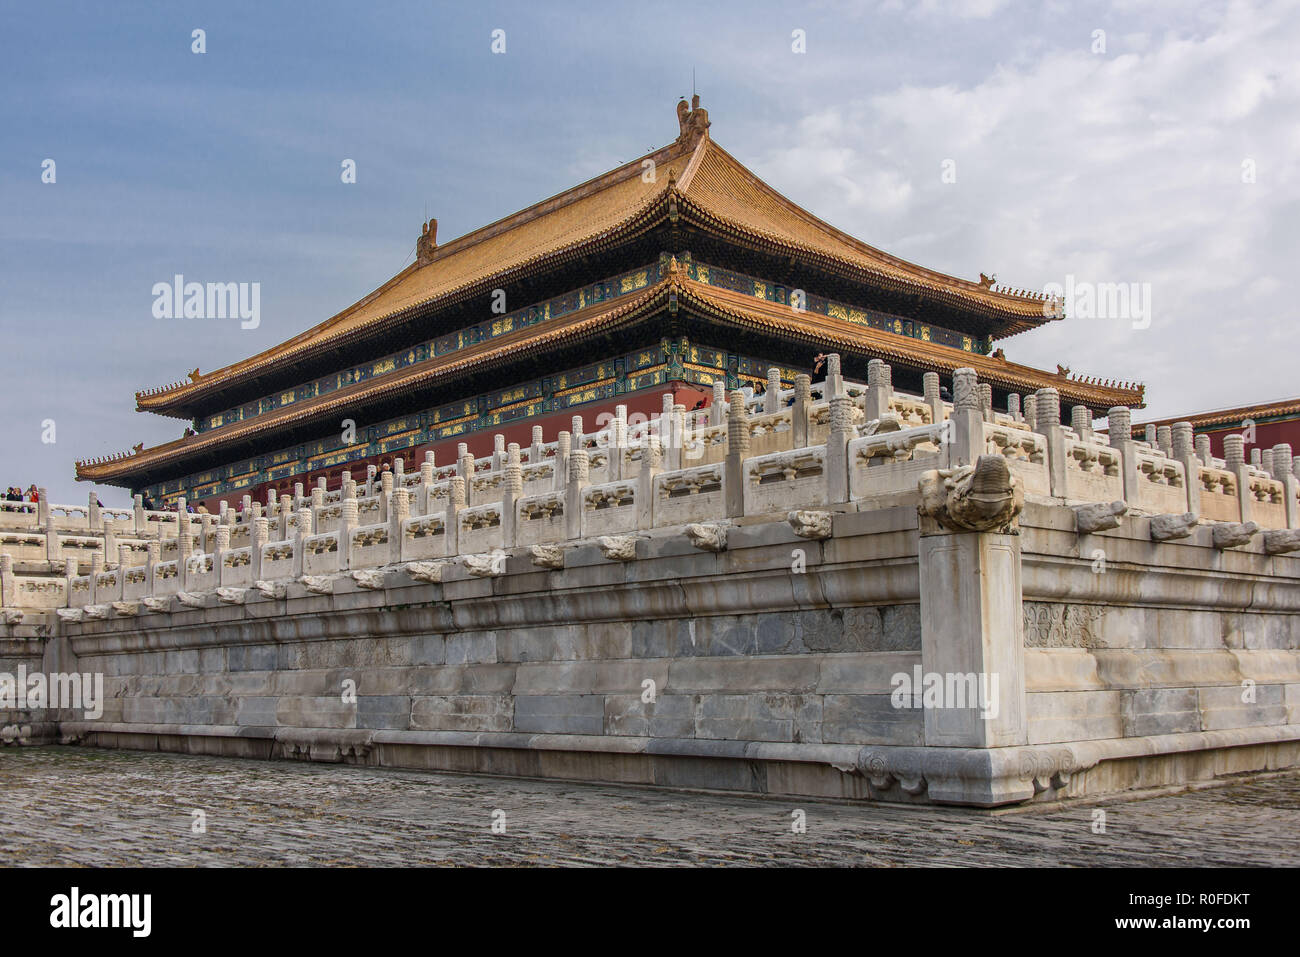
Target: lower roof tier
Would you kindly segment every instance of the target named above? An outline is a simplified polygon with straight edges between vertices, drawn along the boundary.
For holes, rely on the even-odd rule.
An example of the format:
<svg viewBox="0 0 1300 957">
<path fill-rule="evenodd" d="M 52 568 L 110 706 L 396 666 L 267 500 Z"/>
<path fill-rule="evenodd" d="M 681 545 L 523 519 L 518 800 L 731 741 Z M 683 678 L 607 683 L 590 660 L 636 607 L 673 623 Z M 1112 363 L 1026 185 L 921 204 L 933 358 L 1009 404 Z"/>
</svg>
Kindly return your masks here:
<svg viewBox="0 0 1300 957">
<path fill-rule="evenodd" d="M 392 435 L 464 422 L 466 428 L 491 427 L 511 416 L 555 411 L 587 400 L 572 397 L 603 388 L 615 395 L 676 381 L 710 384 L 716 378 L 732 374 L 731 388 L 742 383 L 742 375 L 761 380 L 769 364 L 780 367 L 785 377 L 811 370 L 819 353 L 840 353 L 845 376 L 865 379 L 867 360 L 879 357 L 894 366 L 894 384 L 919 391 L 924 371 L 948 377 L 958 368 L 970 367 L 999 393 L 1028 393 L 1047 387 L 1058 389 L 1063 405 L 1085 405 L 1101 415 L 1113 406 L 1143 407 L 1143 388 L 1073 378 L 848 321 L 691 279 L 675 265 L 669 276 L 637 294 L 589 306 L 549 323 L 527 327 L 246 420 L 234 422 L 152 448 L 76 465 L 78 479 L 143 489 L 211 474 L 209 482 L 232 480 L 236 465 L 257 463 L 248 472 L 263 472 L 302 457 L 296 450 L 339 436 L 346 418 L 369 431 L 386 430 Z M 741 360 L 757 364 L 742 374 Z"/>
</svg>

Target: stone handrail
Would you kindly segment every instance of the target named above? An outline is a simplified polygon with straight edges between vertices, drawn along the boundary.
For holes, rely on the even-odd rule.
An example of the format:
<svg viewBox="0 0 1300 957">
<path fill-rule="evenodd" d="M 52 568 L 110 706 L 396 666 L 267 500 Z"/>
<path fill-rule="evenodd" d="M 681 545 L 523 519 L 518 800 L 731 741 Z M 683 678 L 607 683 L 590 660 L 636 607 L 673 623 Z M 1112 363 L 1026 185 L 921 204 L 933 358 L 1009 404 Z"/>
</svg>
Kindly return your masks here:
<svg viewBox="0 0 1300 957">
<path fill-rule="evenodd" d="M 973 464 L 978 457 L 1001 457 L 1028 497 L 1077 507 L 1122 502 L 1134 513 L 1280 530 L 1300 527 L 1300 480 L 1289 447 L 1276 448 L 1272 473 L 1243 463 L 1238 442 L 1223 461 L 1204 465 L 1183 422 L 1168 450 L 1129 438 L 1128 409 L 1112 409 L 1108 443 L 1094 433 L 1087 409 L 1074 408 L 1070 426 L 1062 426 L 1056 390 L 1046 389 L 1024 400 L 1012 395 L 1006 413 L 997 413 L 971 370 L 957 371 L 952 403 L 939 400 L 938 376 L 927 373 L 923 398 L 891 391 L 889 366 L 872 359 L 868 383 L 852 392 L 840 378 L 837 357 L 829 357 L 827 379 L 830 398 L 819 402 L 806 375 L 774 396 L 785 403 L 751 416 L 742 393 L 726 403 L 715 388 L 715 405 L 692 417 L 666 395 L 663 414 L 644 426 L 628 427 L 623 406 L 606 429 L 584 435 L 580 418 L 553 443 L 542 443 L 539 429 L 528 452 L 498 437 L 493 455 L 473 459 L 462 444 L 456 464 L 437 468 L 430 453 L 418 472 L 405 473 L 403 463 L 358 485 L 346 471 L 337 501 L 319 487 L 214 514 L 136 512 L 132 538 L 115 528 L 122 510 L 85 509 L 86 519 L 102 522 L 104 539 L 53 534 L 61 552 L 50 553 L 51 533 L 25 527 L 0 536 L 0 551 L 46 555 L 67 565 L 63 585 L 40 592 L 14 572 L 14 554 L 0 556 L 0 601 L 9 606 L 84 608 L 106 604 L 222 592 L 224 602 L 239 590 L 310 578 L 314 588 L 342 573 L 369 581 L 384 568 L 410 566 L 418 576 L 437 574 L 420 564 L 457 559 L 487 576 L 495 566 L 482 555 L 532 547 L 537 564 L 555 568 L 567 543 L 598 540 L 613 560 L 624 560 L 638 532 L 680 526 L 698 548 L 724 548 L 725 526 L 744 516 L 781 515 L 794 510 L 873 508 L 918 501 L 918 481 L 924 474 Z"/>
</svg>

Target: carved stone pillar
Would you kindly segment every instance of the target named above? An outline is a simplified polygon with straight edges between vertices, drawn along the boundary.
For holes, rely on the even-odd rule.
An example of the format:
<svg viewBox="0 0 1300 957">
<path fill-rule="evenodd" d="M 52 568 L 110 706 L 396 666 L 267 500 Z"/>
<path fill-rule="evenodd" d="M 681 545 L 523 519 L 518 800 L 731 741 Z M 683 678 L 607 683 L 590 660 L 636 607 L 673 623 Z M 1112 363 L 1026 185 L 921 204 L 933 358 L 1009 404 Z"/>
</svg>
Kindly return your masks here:
<svg viewBox="0 0 1300 957">
<path fill-rule="evenodd" d="M 1182 464 L 1187 494 L 1187 510 L 1199 517 L 1201 513 L 1201 484 L 1199 475 L 1200 463 L 1195 453 L 1193 427 L 1191 423 L 1185 421 L 1176 423 L 1171 427 L 1171 446 L 1172 458 Z"/>
<path fill-rule="evenodd" d="M 504 476 L 501 505 L 501 518 L 503 537 L 503 547 L 508 548 L 514 547 L 516 543 L 516 502 L 522 496 L 523 488 L 522 470 L 519 444 L 511 443 L 508 447 L 504 469 Z M 615 450 L 609 450 L 611 455 L 616 454 Z"/>
<path fill-rule="evenodd" d="M 1251 521 L 1251 495 L 1249 489 L 1249 476 L 1244 457 L 1244 437 L 1238 433 L 1224 436 L 1223 441 L 1225 469 L 1234 475 L 1236 479 L 1240 513 L 1240 522 L 1245 523 Z"/>
<path fill-rule="evenodd" d="M 743 392 L 733 391 L 730 397 L 730 407 L 728 419 L 728 440 L 725 464 L 724 485 L 727 517 L 739 517 L 744 515 L 744 489 L 745 477 L 743 473 L 744 461 L 749 455 L 750 445 L 749 419 L 745 406 Z"/>
<path fill-rule="evenodd" d="M 938 373 L 932 372 L 923 373 L 923 390 L 924 400 L 931 409 L 933 424 L 941 423 L 945 418 L 943 401 L 940 396 L 940 377 Z"/>
<path fill-rule="evenodd" d="M 444 533 L 447 537 L 447 556 L 459 554 L 460 549 L 459 534 L 459 512 L 466 507 L 466 479 L 459 474 L 449 479 L 449 488 L 448 501 L 444 526 Z"/>
<path fill-rule="evenodd" d="M 868 363 L 867 387 L 864 398 L 864 410 L 866 422 L 879 419 L 889 411 L 890 394 L 892 393 L 892 371 L 889 365 L 880 359 L 871 359 Z"/>
<path fill-rule="evenodd" d="M 853 401 L 846 395 L 840 394 L 830 400 L 830 429 L 826 444 L 826 466 L 827 500 L 831 505 L 849 502 L 849 487 L 847 446 L 852 434 L 852 419 Z"/>
<path fill-rule="evenodd" d="M 925 746 L 993 748 L 1027 744 L 1020 540 L 1016 518 L 1023 504 L 1023 493 L 1002 456 L 982 456 L 973 467 L 927 473 L 921 480 L 919 560 L 922 640 L 922 680 L 942 689 L 938 707 L 926 707 L 924 715 Z"/>
<path fill-rule="evenodd" d="M 1051 494 L 1055 497 L 1062 498 L 1066 497 L 1066 476 L 1064 442 L 1064 434 L 1060 425 L 1060 403 L 1058 390 L 1052 388 L 1045 388 L 1037 391 L 1035 431 L 1045 436 L 1048 452 L 1048 460 Z"/>
<path fill-rule="evenodd" d="M 983 416 L 978 393 L 976 372 L 969 368 L 960 368 L 953 373 L 953 404 L 949 419 L 951 423 L 949 435 L 950 462 L 951 466 L 972 465 L 985 450 L 983 426 Z"/>
<path fill-rule="evenodd" d="M 1107 416 L 1109 445 L 1120 453 L 1124 495 L 1125 501 L 1131 505 L 1137 505 L 1139 492 L 1136 456 L 1132 433 L 1131 412 L 1127 407 L 1119 406 L 1110 408 Z"/>
<path fill-rule="evenodd" d="M 589 485 L 589 455 L 585 448 L 576 448 L 569 453 L 569 468 L 565 499 L 566 538 L 572 539 L 581 538 L 583 534 L 582 522 L 583 516 L 583 490 Z"/>
</svg>

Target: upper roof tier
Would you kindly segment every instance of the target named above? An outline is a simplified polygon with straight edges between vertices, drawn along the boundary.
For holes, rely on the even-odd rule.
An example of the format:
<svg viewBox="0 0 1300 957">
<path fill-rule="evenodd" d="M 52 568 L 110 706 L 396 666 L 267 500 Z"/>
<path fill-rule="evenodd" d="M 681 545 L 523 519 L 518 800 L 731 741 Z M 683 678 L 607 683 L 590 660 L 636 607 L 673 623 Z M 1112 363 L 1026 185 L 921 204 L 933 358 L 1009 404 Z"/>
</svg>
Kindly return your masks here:
<svg viewBox="0 0 1300 957">
<path fill-rule="evenodd" d="M 426 224 L 415 262 L 359 302 L 296 337 L 246 359 L 207 374 L 192 373 L 190 380 L 136 394 L 138 410 L 189 417 L 216 395 L 316 358 L 357 335 L 377 334 L 417 313 L 454 305 L 515 280 L 631 240 L 665 221 L 680 222 L 756 249 L 806 263 L 850 281 L 909 295 L 983 317 L 1001 338 L 1036 327 L 1048 320 L 1043 296 L 952 277 L 902 260 L 857 240 L 807 212 L 764 183 L 710 138 L 708 116 L 697 100 L 693 109 L 679 103 L 680 136 L 673 143 L 540 203 L 442 245 L 436 243 L 436 220 Z"/>
</svg>

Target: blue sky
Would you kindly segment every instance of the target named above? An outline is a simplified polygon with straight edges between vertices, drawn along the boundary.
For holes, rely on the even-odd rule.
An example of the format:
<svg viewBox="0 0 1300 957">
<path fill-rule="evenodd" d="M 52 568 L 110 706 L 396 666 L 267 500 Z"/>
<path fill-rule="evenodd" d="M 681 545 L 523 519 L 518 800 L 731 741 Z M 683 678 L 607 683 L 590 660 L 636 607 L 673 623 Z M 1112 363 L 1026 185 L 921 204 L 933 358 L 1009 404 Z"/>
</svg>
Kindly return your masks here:
<svg viewBox="0 0 1300 957">
<path fill-rule="evenodd" d="M 1296 395 L 1293 298 L 1284 285 L 1295 260 L 1300 193 L 1299 25 L 1294 3 L 1020 3 L 1004 0 L 787 4 L 437 3 L 50 3 L 0 11 L 0 484 L 47 484 L 55 502 L 82 502 L 90 487 L 73 482 L 73 459 L 172 439 L 185 423 L 134 412 L 134 390 L 217 368 L 292 336 L 362 297 L 411 261 L 421 221 L 436 215 L 444 242 L 674 139 L 674 104 L 695 78 L 716 140 L 776 188 L 838 227 L 892 253 L 967 278 L 984 271 L 1021 288 L 1076 280 L 1151 284 L 1151 327 L 1113 319 L 1074 319 L 1003 343 L 1012 360 L 1147 383 L 1150 417 Z M 261 324 L 155 319 L 151 286 L 179 272 L 189 280 L 261 283 Z M 356 160 L 357 183 L 340 182 L 342 160 Z M 506 54 L 491 53 L 492 30 L 506 31 Z M 206 31 L 206 54 L 191 53 L 193 29 Z M 56 183 L 41 182 L 44 159 L 56 160 Z M 807 53 L 792 53 L 792 30 L 804 30 Z M 56 443 L 41 442 L 44 420 L 55 421 Z M 101 489 L 105 503 L 125 502 L 124 491 Z M 941 180 L 944 161 L 954 163 L 956 182 Z"/>
</svg>

